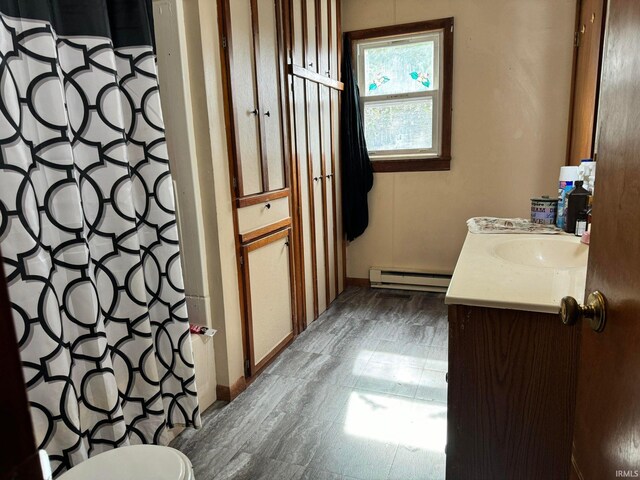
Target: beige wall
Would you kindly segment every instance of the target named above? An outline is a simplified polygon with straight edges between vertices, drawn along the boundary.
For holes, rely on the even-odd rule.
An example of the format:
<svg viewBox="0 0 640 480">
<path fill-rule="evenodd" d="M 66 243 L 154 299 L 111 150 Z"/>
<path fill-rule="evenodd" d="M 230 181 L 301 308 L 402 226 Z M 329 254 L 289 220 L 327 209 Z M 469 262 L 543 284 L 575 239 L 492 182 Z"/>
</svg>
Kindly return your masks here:
<svg viewBox="0 0 640 480">
<path fill-rule="evenodd" d="M 452 272 L 466 234 L 465 220 L 473 216 L 529 216 L 530 196 L 555 193 L 560 165 L 564 165 L 569 104 L 576 0 L 342 0 L 342 27 L 346 31 L 453 16 L 455 20 L 452 155 L 451 172 L 376 173 L 373 189 L 370 193 L 370 224 L 365 234 L 351 243 L 347 250 L 347 277 L 366 278 L 370 266 L 417 268 L 433 272 Z"/>
<path fill-rule="evenodd" d="M 244 360 L 237 267 L 236 263 L 235 240 L 226 136 L 223 97 L 223 86 L 216 4 L 216 0 L 184 0 L 185 16 L 191 85 L 192 104 L 194 112 L 199 167 L 205 226 L 208 233 L 207 255 L 212 307 L 211 325 L 220 331 L 215 338 L 217 372 L 219 385 L 231 386 L 244 376 Z"/>
<path fill-rule="evenodd" d="M 183 267 L 190 322 L 211 326 L 219 331 L 212 341 L 204 342 L 195 337 L 193 345 L 196 357 L 196 378 L 203 409 L 215 399 L 215 384 L 229 386 L 243 376 L 243 359 L 238 279 L 235 261 L 235 249 L 222 95 L 216 7 L 215 0 L 153 0 L 160 86 L 171 167 L 176 189 Z"/>
</svg>

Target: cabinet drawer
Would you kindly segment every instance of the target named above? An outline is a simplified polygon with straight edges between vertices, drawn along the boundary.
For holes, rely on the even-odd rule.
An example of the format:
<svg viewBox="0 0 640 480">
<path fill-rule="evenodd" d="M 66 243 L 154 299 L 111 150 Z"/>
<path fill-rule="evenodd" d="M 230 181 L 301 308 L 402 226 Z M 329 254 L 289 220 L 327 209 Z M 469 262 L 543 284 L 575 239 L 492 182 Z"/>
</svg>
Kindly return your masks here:
<svg viewBox="0 0 640 480">
<path fill-rule="evenodd" d="M 290 217 L 289 200 L 288 196 L 276 199 L 237 209 L 238 217 L 239 234 L 244 234 L 278 222 L 286 219 Z"/>
</svg>

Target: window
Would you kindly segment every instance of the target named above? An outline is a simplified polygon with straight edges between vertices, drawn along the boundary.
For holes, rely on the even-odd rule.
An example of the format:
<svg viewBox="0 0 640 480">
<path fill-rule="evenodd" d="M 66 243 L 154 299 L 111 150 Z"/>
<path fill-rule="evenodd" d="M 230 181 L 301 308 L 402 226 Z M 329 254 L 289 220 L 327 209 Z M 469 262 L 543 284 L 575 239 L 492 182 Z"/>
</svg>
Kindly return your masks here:
<svg viewBox="0 0 640 480">
<path fill-rule="evenodd" d="M 451 135 L 451 102 L 453 18 L 434 21 L 357 31 L 348 33 L 353 43 L 361 101 L 361 108 L 368 151 L 376 171 L 449 170 Z"/>
</svg>

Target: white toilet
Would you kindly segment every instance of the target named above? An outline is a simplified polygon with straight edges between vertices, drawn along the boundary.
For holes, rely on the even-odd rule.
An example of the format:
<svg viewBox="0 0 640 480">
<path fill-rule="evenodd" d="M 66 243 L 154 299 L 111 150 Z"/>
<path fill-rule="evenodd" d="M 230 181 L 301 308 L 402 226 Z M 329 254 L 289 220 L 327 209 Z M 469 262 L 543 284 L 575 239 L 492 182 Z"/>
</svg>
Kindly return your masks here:
<svg viewBox="0 0 640 480">
<path fill-rule="evenodd" d="M 57 480 L 194 480 L 192 465 L 189 459 L 181 452 L 171 447 L 151 445 L 135 445 L 114 449 L 97 455 L 83 462 L 61 475 Z"/>
</svg>

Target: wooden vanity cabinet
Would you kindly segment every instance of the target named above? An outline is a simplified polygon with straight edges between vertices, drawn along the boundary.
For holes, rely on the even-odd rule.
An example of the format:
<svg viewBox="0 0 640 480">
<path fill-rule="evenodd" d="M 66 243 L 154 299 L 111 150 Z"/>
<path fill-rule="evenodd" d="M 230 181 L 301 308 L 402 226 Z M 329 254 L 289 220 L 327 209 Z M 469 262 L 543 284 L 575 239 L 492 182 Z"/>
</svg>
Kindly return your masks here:
<svg viewBox="0 0 640 480">
<path fill-rule="evenodd" d="M 564 326 L 558 315 L 491 308 L 449 305 L 448 428 L 446 470 L 447 480 L 491 479 L 550 480 L 569 478 L 575 395 L 579 329 Z"/>
</svg>

